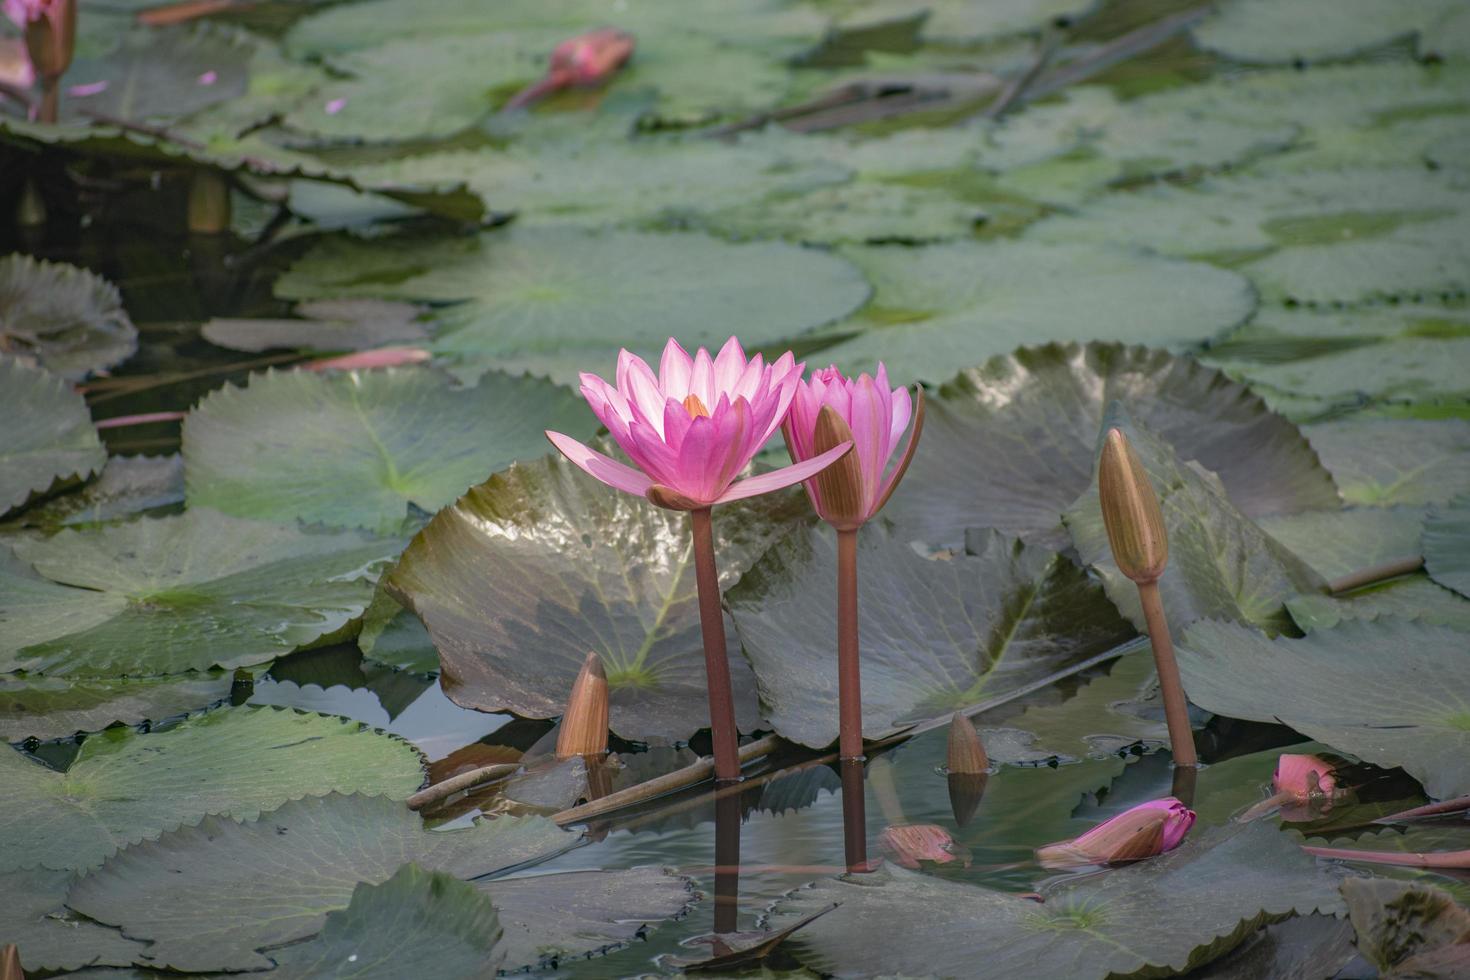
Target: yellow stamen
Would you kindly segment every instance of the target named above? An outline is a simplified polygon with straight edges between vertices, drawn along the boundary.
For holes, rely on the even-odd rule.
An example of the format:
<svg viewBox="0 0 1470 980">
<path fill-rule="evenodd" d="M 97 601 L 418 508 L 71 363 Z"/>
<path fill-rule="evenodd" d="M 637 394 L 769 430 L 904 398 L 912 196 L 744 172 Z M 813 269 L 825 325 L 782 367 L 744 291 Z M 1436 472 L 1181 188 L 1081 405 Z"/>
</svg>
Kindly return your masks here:
<svg viewBox="0 0 1470 980">
<path fill-rule="evenodd" d="M 707 408 L 698 396 L 694 394 L 690 394 L 683 401 L 684 406 L 692 418 L 705 417 L 709 417 L 710 413 Z"/>
</svg>

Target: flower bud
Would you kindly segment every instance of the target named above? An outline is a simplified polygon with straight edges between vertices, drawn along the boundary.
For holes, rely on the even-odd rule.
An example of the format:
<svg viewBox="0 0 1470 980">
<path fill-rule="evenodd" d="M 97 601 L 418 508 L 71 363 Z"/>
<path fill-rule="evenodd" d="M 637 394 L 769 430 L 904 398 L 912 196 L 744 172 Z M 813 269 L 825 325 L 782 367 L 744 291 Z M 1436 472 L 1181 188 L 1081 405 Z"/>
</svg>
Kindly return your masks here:
<svg viewBox="0 0 1470 980">
<path fill-rule="evenodd" d="M 1175 848 L 1182 842 L 1196 819 L 1196 814 L 1176 798 L 1168 797 L 1141 804 L 1108 820 L 1077 838 L 1044 846 L 1036 851 L 1037 860 L 1043 867 L 1058 869 L 1131 862 L 1162 854 Z"/>
<path fill-rule="evenodd" d="M 0 950 L 0 980 L 26 980 L 22 967 L 17 946 L 12 943 L 6 943 Z"/>
<path fill-rule="evenodd" d="M 1168 560 L 1167 535 L 1158 499 L 1144 468 L 1121 430 L 1112 427 L 1107 434 L 1099 465 L 1098 480 L 1101 509 L 1114 561 L 1125 576 L 1137 583 L 1152 583 L 1162 575 Z"/>
<path fill-rule="evenodd" d="M 599 84 L 625 64 L 633 54 L 635 41 L 632 35 L 614 28 L 603 28 L 566 40 L 555 48 L 550 59 L 550 72 L 565 78 L 567 84 L 586 86 Z"/>
<path fill-rule="evenodd" d="M 560 759 L 582 756 L 601 755 L 607 751 L 608 741 L 609 699 L 608 681 L 600 656 L 595 652 L 589 652 L 573 686 L 566 711 L 561 720 L 555 754 Z"/>
<path fill-rule="evenodd" d="M 971 720 L 961 712 L 955 712 L 949 729 L 947 767 L 948 773 L 959 775 L 978 775 L 986 773 L 989 767 L 989 760 L 981 740 Z"/>
<path fill-rule="evenodd" d="M 76 28 L 77 6 L 76 0 L 10 0 L 5 5 L 7 15 L 23 30 L 27 51 L 37 76 L 48 79 L 57 79 L 68 69 L 72 61 Z"/>
<path fill-rule="evenodd" d="M 850 530 L 861 526 L 867 516 L 864 505 L 864 483 L 857 452 L 848 452 L 814 477 L 823 507 L 823 518 L 840 530 Z M 849 426 L 831 406 L 823 406 L 818 415 L 813 435 L 813 449 L 816 454 L 824 453 L 844 443 L 853 443 L 853 437 Z"/>
<path fill-rule="evenodd" d="M 970 865 L 970 857 L 967 850 L 955 842 L 949 833 L 939 826 L 930 824 L 892 826 L 885 828 L 879 839 L 879 845 L 887 857 L 903 867 L 915 870 L 919 869 L 921 862 L 944 864 L 961 861 L 964 868 Z"/>
</svg>

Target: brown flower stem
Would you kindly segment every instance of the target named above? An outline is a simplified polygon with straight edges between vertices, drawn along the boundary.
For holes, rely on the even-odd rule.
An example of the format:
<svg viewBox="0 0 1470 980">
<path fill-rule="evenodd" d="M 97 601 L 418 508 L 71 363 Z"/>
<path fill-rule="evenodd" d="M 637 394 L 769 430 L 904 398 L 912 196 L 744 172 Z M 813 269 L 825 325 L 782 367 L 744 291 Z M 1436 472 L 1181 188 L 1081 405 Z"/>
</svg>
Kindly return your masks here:
<svg viewBox="0 0 1470 980">
<path fill-rule="evenodd" d="M 864 766 L 860 759 L 843 759 L 840 763 L 842 790 L 842 805 L 846 870 L 850 873 L 864 873 L 874 870 L 867 857 L 867 826 L 865 809 Z"/>
<path fill-rule="evenodd" d="M 1451 815 L 1470 811 L 1470 795 L 1428 804 L 1399 812 L 1377 819 L 1373 823 L 1382 824 Z"/>
<path fill-rule="evenodd" d="M 1177 766 L 1193 767 L 1198 765 L 1186 700 L 1157 580 L 1137 583 L 1164 703 L 1166 719 L 1174 761 Z"/>
<path fill-rule="evenodd" d="M 42 123 L 53 124 L 57 123 L 59 116 L 59 105 L 60 99 L 59 76 L 47 76 L 42 79 L 42 97 L 37 112 L 37 120 Z"/>
<path fill-rule="evenodd" d="M 720 591 L 714 551 L 711 510 L 706 507 L 690 511 L 698 595 L 706 668 L 715 775 L 717 780 L 732 781 L 740 778 L 740 766 L 732 688 L 729 670 Z"/>
<path fill-rule="evenodd" d="M 1197 765 L 1176 765 L 1173 771 L 1171 790 L 1171 795 L 1189 807 L 1193 807 L 1197 784 L 1198 770 Z M 1191 734 L 1191 748 L 1193 747 Z"/>
<path fill-rule="evenodd" d="M 739 906 L 738 892 L 739 888 L 742 816 L 741 796 L 736 792 L 715 798 L 715 822 L 714 933 L 723 934 L 737 931 Z"/>
<path fill-rule="evenodd" d="M 1437 869 L 1470 869 L 1470 850 L 1425 853 L 1370 851 L 1362 851 L 1350 849 L 1301 845 L 1303 851 L 1320 857 L 1410 867 Z"/>
<path fill-rule="evenodd" d="M 862 712 L 859 646 L 857 570 L 857 529 L 837 530 L 838 652 L 839 723 L 839 758 L 845 761 L 863 759 Z"/>
<path fill-rule="evenodd" d="M 1424 559 L 1420 556 L 1411 556 L 1392 560 L 1368 567 L 1330 581 L 1327 587 L 1330 594 L 1337 595 L 1418 571 L 1423 567 Z"/>
<path fill-rule="evenodd" d="M 410 810 L 419 810 L 461 791 L 511 775 L 523 768 L 517 763 L 498 763 L 468 771 L 434 784 L 410 796 L 406 801 Z"/>
</svg>

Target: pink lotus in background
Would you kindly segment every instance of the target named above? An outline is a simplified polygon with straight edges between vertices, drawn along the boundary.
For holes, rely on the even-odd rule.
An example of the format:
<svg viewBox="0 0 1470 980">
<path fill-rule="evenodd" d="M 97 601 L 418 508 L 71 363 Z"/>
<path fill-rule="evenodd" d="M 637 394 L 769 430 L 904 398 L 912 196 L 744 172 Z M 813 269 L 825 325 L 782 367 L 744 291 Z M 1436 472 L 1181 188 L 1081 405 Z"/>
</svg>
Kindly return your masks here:
<svg viewBox="0 0 1470 980">
<path fill-rule="evenodd" d="M 602 84 L 626 63 L 634 53 L 635 41 L 632 35 L 614 28 L 603 28 L 580 35 L 558 44 L 551 54 L 546 75 L 511 98 L 506 105 L 507 109 L 520 108 L 554 92 L 571 87 L 589 87 Z"/>
<path fill-rule="evenodd" d="M 692 357 L 672 338 L 665 347 L 657 377 L 646 362 L 625 350 L 619 354 L 615 387 L 594 374 L 581 373 L 581 391 L 595 414 L 638 469 L 625 465 L 561 433 L 547 431 L 548 438 L 570 461 L 606 484 L 672 509 L 695 510 L 776 490 L 810 478 L 846 453 L 852 443 L 843 443 L 797 464 L 737 482 L 736 477 L 783 422 L 805 368 L 788 352 L 768 366 L 759 353 L 748 361 L 737 339 L 732 336 L 713 359 L 703 347 Z"/>
<path fill-rule="evenodd" d="M 833 442 L 851 440 L 855 450 L 843 462 L 825 471 L 823 477 L 806 481 L 806 487 L 817 514 L 836 527 L 856 527 L 877 515 L 903 477 L 917 445 L 923 422 L 922 389 L 916 413 L 906 388 L 889 389 L 885 366 L 879 363 L 876 378 L 865 373 L 852 380 L 834 366 L 812 372 L 811 381 L 801 381 L 782 429 L 792 460 L 799 462 L 815 457 L 828 450 Z M 888 463 L 913 415 L 915 423 L 901 460 L 888 472 Z M 825 408 L 832 412 L 825 421 L 821 418 Z"/>
<path fill-rule="evenodd" d="M 1108 820 L 1077 838 L 1044 846 L 1036 851 L 1037 861 L 1045 867 L 1060 869 L 1136 861 L 1168 852 L 1181 844 L 1195 821 L 1197 815 L 1178 799 L 1167 797 L 1138 805 Z"/>
</svg>

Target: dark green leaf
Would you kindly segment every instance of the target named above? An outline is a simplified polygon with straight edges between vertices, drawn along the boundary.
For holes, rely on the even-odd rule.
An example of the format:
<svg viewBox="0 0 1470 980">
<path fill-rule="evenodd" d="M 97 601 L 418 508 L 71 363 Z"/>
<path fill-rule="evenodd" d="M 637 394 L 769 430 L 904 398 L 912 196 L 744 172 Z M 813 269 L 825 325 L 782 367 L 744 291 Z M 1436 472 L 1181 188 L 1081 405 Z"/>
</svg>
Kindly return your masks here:
<svg viewBox="0 0 1470 980">
<path fill-rule="evenodd" d="M 117 287 L 88 271 L 71 265 L 43 261 L 17 254 L 0 259 L 0 352 L 39 363 L 43 367 L 70 380 L 80 380 L 93 372 L 118 365 L 137 349 L 137 332 L 123 307 Z"/>
<path fill-rule="evenodd" d="M 47 491 L 59 480 L 87 477 L 101 469 L 107 458 L 81 396 L 55 375 L 0 356 L 0 414 L 6 421 L 0 432 L 0 514 L 27 502 L 33 494 Z"/>
<path fill-rule="evenodd" d="M 65 899 L 74 877 L 73 871 L 36 868 L 0 873 L 0 893 L 6 900 L 0 904 L 0 934 L 7 943 L 15 943 L 20 954 L 22 968 L 29 972 L 76 969 L 87 966 L 127 966 L 142 952 L 144 945 L 125 938 L 118 932 L 77 916 L 65 907 Z"/>
<path fill-rule="evenodd" d="M 16 742 L 29 737 L 51 739 L 104 729 L 117 722 L 133 725 L 146 720 L 159 721 L 219 702 L 230 694 L 233 677 L 226 671 L 203 674 L 188 674 L 165 677 L 73 680 L 32 675 L 0 675 L 0 739 Z"/>
<path fill-rule="evenodd" d="M 1423 548 L 1427 572 L 1436 582 L 1453 590 L 1463 596 L 1470 597 L 1470 497 L 1460 497 L 1451 507 L 1432 511 L 1424 526 Z"/>
</svg>

